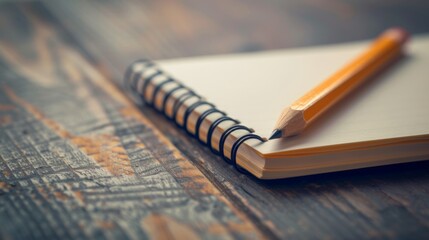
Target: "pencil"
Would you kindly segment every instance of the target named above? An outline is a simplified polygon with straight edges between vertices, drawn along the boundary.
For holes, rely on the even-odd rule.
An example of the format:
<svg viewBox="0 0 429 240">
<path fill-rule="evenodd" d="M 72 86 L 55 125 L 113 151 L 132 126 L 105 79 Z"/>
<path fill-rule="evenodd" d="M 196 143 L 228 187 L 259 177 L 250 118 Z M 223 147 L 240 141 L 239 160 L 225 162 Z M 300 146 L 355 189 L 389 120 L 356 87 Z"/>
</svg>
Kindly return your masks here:
<svg viewBox="0 0 429 240">
<path fill-rule="evenodd" d="M 300 133 L 313 121 L 329 108 L 357 87 L 401 55 L 402 47 L 408 38 L 408 34 L 403 29 L 397 28 L 391 28 L 382 33 L 369 47 L 368 49 L 348 64 L 321 83 L 292 104 L 292 105 L 284 109 L 276 124 L 270 139 L 292 136 Z"/>
</svg>

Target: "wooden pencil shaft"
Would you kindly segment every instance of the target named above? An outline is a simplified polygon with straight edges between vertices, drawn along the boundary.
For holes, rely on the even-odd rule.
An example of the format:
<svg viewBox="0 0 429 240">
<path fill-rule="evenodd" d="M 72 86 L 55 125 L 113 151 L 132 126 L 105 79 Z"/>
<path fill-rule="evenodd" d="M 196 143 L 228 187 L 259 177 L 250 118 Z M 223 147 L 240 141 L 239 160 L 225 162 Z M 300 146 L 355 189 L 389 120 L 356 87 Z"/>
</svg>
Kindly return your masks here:
<svg viewBox="0 0 429 240">
<path fill-rule="evenodd" d="M 348 65 L 326 80 L 292 105 L 292 108 L 297 109 L 304 110 L 304 117 L 307 123 L 312 121 L 332 105 L 339 101 L 350 92 L 363 83 L 380 70 L 399 56 L 400 52 L 400 47 L 387 39 L 380 39 L 379 44 L 375 44 L 370 49 Z"/>
<path fill-rule="evenodd" d="M 354 89 L 366 81 L 398 57 L 401 52 L 401 47 L 406 39 L 406 35 L 404 31 L 396 29 L 390 29 L 375 40 L 367 50 L 337 72 L 307 93 L 283 111 L 274 129 L 282 131 L 282 137 L 294 135 L 302 131 L 309 123 L 313 121 L 330 107 L 340 100 Z"/>
</svg>

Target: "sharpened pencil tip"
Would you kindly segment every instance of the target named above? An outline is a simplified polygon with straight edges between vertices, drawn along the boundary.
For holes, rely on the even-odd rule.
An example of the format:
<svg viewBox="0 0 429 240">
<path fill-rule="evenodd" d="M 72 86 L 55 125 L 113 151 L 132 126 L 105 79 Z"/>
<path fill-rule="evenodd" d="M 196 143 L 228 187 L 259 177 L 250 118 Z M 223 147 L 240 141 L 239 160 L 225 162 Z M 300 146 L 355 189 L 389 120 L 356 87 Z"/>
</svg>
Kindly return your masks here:
<svg viewBox="0 0 429 240">
<path fill-rule="evenodd" d="M 272 133 L 269 139 L 270 140 L 274 139 L 279 138 L 283 135 L 282 134 L 281 130 L 275 129 Z"/>
</svg>

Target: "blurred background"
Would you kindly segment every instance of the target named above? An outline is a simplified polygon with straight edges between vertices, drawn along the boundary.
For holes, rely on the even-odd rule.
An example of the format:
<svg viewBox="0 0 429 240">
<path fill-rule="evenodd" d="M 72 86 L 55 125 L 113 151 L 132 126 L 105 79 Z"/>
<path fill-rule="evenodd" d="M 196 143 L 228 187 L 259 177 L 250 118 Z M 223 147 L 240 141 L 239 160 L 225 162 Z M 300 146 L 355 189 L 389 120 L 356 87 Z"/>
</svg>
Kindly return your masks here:
<svg viewBox="0 0 429 240">
<path fill-rule="evenodd" d="M 290 0 L 286 1 L 276 0 L 261 1 L 253 0 L 221 0 L 215 1 L 185 0 L 129 1 L 111 0 L 107 1 L 93 0 L 91 1 L 46 1 L 45 7 L 71 31 L 75 38 L 97 58 L 102 59 L 109 69 L 125 69 L 124 64 L 142 57 L 157 59 L 202 55 L 255 51 L 284 48 L 302 47 L 312 45 L 328 44 L 372 38 L 387 28 L 393 26 L 400 26 L 415 34 L 429 32 L 429 1 L 421 0 L 384 0 L 380 1 L 362 0 Z"/>
</svg>

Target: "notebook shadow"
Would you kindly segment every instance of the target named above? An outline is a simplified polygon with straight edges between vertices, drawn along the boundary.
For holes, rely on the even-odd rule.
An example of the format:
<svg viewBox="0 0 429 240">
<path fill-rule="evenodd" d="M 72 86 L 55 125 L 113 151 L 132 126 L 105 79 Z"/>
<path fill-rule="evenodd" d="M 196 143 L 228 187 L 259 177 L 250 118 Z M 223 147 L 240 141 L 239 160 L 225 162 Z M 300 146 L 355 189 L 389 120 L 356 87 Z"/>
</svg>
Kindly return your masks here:
<svg viewBox="0 0 429 240">
<path fill-rule="evenodd" d="M 325 189 L 330 191 L 333 187 L 337 188 L 361 187 L 379 185 L 387 186 L 388 185 L 397 185 L 399 188 L 402 182 L 415 182 L 417 188 L 419 184 L 427 185 L 429 182 L 429 161 L 421 161 L 419 162 L 407 163 L 376 167 L 353 170 L 348 170 L 339 172 L 318 174 L 314 175 L 274 180 L 261 180 L 249 175 L 254 181 L 268 189 L 273 190 L 286 190 L 298 192 L 306 192 L 310 189 L 317 188 L 319 191 Z"/>
</svg>

